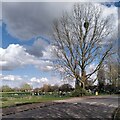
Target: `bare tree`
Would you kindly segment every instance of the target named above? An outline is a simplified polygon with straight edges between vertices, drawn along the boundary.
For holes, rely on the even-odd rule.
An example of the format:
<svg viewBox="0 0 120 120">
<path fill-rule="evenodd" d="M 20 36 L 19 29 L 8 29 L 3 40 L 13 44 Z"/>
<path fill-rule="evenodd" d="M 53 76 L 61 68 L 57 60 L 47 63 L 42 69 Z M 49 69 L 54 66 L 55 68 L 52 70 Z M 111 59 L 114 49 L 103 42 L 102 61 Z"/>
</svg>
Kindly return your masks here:
<svg viewBox="0 0 120 120">
<path fill-rule="evenodd" d="M 119 77 L 119 73 L 118 72 L 120 69 L 120 64 L 118 63 L 118 59 L 117 61 L 115 54 L 114 56 L 110 56 L 109 58 L 110 59 L 106 61 L 106 77 L 108 81 L 108 83 L 115 87 L 116 87 L 120 86 L 119 82 L 118 81 Z"/>
<path fill-rule="evenodd" d="M 54 40 L 53 45 L 55 46 L 54 53 L 56 58 L 54 61 L 55 66 L 57 66 L 57 69 L 63 71 L 65 77 L 73 78 L 77 81 L 75 83 L 77 88 L 80 84 L 84 89 L 87 84 L 87 80 L 95 73 L 99 70 L 101 65 L 106 57 L 110 52 L 112 48 L 112 44 L 110 41 L 110 37 L 113 32 L 113 28 L 114 28 L 112 23 L 113 17 L 109 16 L 103 17 L 102 14 L 102 10 L 100 6 L 92 4 L 93 3 L 84 3 L 80 4 L 75 4 L 73 8 L 71 13 L 65 12 L 64 13 L 62 17 L 54 21 L 53 27 L 54 35 Z M 94 70 L 89 73 L 87 73 L 87 68 L 88 70 L 89 65 L 93 64 L 94 62 L 96 66 L 95 66 Z"/>
</svg>

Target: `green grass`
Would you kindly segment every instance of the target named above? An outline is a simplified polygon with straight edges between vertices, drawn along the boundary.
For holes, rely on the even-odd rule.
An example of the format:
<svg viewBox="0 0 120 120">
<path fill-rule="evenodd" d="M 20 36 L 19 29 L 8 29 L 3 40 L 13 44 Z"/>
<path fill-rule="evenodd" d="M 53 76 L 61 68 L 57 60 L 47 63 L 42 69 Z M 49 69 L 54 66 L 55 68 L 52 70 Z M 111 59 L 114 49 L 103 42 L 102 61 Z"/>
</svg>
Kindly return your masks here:
<svg viewBox="0 0 120 120">
<path fill-rule="evenodd" d="M 21 96 L 30 95 L 32 93 L 28 92 L 0 92 L 0 96 L 6 97 L 10 97 Z M 17 95 L 16 96 L 16 94 L 17 94 Z"/>
<path fill-rule="evenodd" d="M 21 104 L 27 103 L 25 104 L 34 103 L 47 102 L 55 100 L 60 100 L 70 98 L 70 96 L 68 95 L 59 97 L 57 93 L 54 93 L 54 95 L 50 95 L 46 94 L 45 96 L 32 96 L 31 97 L 30 92 L 0 92 L 0 108 L 2 108 L 14 106 Z M 98 96 L 101 95 L 107 95 L 105 94 L 98 94 Z M 89 95 L 92 96 L 96 96 L 93 94 Z M 1 96 L 2 94 L 2 98 Z M 15 95 L 16 94 L 18 95 Z"/>
<path fill-rule="evenodd" d="M 0 102 L 2 102 L 2 104 L 0 103 L 2 106 L 0 106 L 1 107 L 3 108 L 8 107 L 15 106 L 16 104 L 19 105 L 17 104 L 29 103 L 27 104 L 31 103 L 35 103 L 46 102 L 56 100 L 60 100 L 68 98 L 69 97 L 61 97 L 47 96 L 26 96 L 18 98 L 10 97 L 5 97 L 1 99 L 4 99 Z"/>
</svg>

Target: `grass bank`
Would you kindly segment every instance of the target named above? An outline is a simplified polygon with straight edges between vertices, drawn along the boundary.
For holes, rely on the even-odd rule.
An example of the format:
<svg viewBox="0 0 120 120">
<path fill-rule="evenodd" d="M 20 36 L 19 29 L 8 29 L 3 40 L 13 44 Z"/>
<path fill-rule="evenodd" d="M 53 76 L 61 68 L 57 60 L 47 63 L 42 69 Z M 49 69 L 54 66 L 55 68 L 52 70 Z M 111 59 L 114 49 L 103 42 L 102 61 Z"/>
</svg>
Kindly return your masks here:
<svg viewBox="0 0 120 120">
<path fill-rule="evenodd" d="M 1 105 L 3 106 L 0 106 L 2 108 L 14 106 L 25 104 L 35 103 L 46 102 L 52 101 L 55 100 L 61 100 L 69 98 L 70 97 L 63 97 L 65 96 L 61 97 L 49 96 L 26 96 L 18 98 L 10 97 L 3 97 L 1 101 L 3 103 Z"/>
</svg>

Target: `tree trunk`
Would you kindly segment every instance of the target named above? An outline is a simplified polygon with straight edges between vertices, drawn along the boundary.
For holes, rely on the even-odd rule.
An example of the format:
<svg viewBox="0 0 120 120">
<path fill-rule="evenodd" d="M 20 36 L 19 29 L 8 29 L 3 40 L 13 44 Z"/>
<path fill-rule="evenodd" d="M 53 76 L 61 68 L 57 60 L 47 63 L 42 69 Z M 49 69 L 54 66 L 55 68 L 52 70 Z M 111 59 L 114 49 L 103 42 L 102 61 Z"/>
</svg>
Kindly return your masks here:
<svg viewBox="0 0 120 120">
<path fill-rule="evenodd" d="M 82 69 L 81 74 L 82 86 L 81 86 L 84 90 L 85 88 L 86 83 L 87 85 L 87 83 L 86 79 L 87 81 L 86 77 L 86 73 L 84 69 Z"/>
<path fill-rule="evenodd" d="M 81 86 L 84 90 L 85 88 L 85 83 L 83 82 Z"/>
<path fill-rule="evenodd" d="M 75 83 L 75 89 L 76 89 L 80 86 L 80 82 L 78 78 L 76 78 Z"/>
</svg>

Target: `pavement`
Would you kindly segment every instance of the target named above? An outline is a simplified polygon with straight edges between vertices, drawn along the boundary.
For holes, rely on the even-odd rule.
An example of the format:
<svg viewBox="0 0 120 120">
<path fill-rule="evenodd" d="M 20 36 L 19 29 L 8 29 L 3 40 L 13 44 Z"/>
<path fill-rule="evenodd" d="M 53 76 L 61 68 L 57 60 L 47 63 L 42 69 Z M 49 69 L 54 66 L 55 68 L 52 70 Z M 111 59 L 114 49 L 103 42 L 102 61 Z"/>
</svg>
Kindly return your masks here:
<svg viewBox="0 0 120 120">
<path fill-rule="evenodd" d="M 55 102 L 60 102 L 75 103 L 87 103 L 93 105 L 91 104 L 96 105 L 104 105 L 110 107 L 118 107 L 120 97 L 119 99 L 117 95 L 106 95 L 104 96 L 89 96 L 91 97 L 87 96 L 82 98 L 81 97 L 77 97 L 66 100 L 58 100 Z"/>
<path fill-rule="evenodd" d="M 118 106 L 118 96 L 114 96 L 112 95 L 110 96 L 100 96 L 82 97 L 72 98 L 65 100 L 59 100 L 48 103 L 38 103 L 30 105 L 26 105 L 19 107 L 19 110 L 17 107 L 11 108 L 7 111 L 7 108 L 5 109 L 3 109 L 3 119 L 8 118 L 45 118 L 43 119 L 52 118 L 65 118 L 69 119 L 76 118 L 82 119 L 85 118 L 88 120 L 92 118 L 98 118 L 102 120 L 108 118 L 112 119 L 112 117 L 113 113 Z M 10 112 L 9 112 L 8 111 L 11 111 L 11 114 Z M 12 112 L 13 111 L 14 109 L 14 112 Z M 26 108 L 28 109 L 25 109 Z"/>
</svg>

